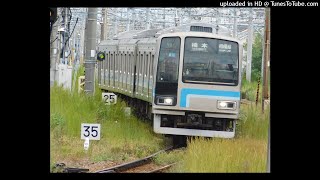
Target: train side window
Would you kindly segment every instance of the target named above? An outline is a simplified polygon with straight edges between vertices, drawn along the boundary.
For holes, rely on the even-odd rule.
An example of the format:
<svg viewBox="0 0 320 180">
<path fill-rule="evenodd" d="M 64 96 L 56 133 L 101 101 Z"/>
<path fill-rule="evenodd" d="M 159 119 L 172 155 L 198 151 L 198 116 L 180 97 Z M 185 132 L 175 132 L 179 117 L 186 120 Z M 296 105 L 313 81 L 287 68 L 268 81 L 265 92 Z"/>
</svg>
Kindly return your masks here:
<svg viewBox="0 0 320 180">
<path fill-rule="evenodd" d="M 130 85 L 132 84 L 131 80 L 132 82 L 132 74 L 134 73 L 133 70 L 134 67 L 133 62 L 133 57 L 131 53 L 129 53 L 129 77 L 130 75 L 129 81 L 130 79 L 129 83 Z M 131 88 L 131 86 L 129 87 Z"/>
<path fill-rule="evenodd" d="M 148 52 L 146 55 L 146 65 L 145 70 L 146 68 L 146 74 L 145 72 L 146 76 L 145 80 L 146 84 L 147 89 L 148 87 L 150 73 L 149 71 L 150 67 L 149 69 L 150 63 L 150 57 Z"/>
<path fill-rule="evenodd" d="M 115 62 L 117 75 L 116 76 L 116 81 L 119 82 L 119 65 L 120 63 L 119 58 L 120 60 L 119 56 L 120 56 L 118 52 L 117 51 L 116 56 Z M 119 87 L 119 85 L 117 82 L 117 87 Z"/>
<path fill-rule="evenodd" d="M 110 77 L 109 78 L 111 87 L 112 86 L 114 86 L 113 81 L 114 83 L 114 78 L 113 80 L 114 76 L 114 66 L 113 68 L 114 64 L 114 60 L 113 62 L 114 56 L 114 54 L 110 52 Z"/>
<path fill-rule="evenodd" d="M 108 74 L 103 77 L 105 77 L 104 79 L 104 83 L 105 85 L 107 80 L 108 81 L 107 77 L 108 79 L 109 67 L 109 60 L 110 62 L 109 57 L 110 57 L 109 53 L 106 53 L 106 59 L 104 63 L 105 63 L 105 68 L 104 72 Z"/>
<path fill-rule="evenodd" d="M 152 54 L 152 56 L 151 63 L 152 61 L 151 68 L 151 74 L 153 77 L 154 67 L 154 54 Z"/>
<path fill-rule="evenodd" d="M 131 71 L 131 54 L 129 51 L 128 58 L 128 63 L 129 65 L 128 68 L 129 66 L 128 70 L 130 77 L 132 72 Z"/>
<path fill-rule="evenodd" d="M 140 80 L 139 75 L 140 71 L 139 73 L 140 65 L 140 52 L 139 52 L 136 58 L 137 62 L 136 63 L 136 78 L 135 76 L 136 82 L 136 92 L 138 92 L 139 88 L 139 82 Z"/>
<path fill-rule="evenodd" d="M 113 64 L 112 63 L 113 55 L 114 54 L 110 53 L 110 70 L 113 70 L 112 66 Z"/>
<path fill-rule="evenodd" d="M 140 80 L 139 81 L 139 85 L 142 86 L 143 78 L 143 71 L 142 73 L 143 67 L 143 54 L 141 54 L 140 59 L 140 63 L 139 66 L 140 66 L 139 70 L 140 68 L 139 73 Z"/>
<path fill-rule="evenodd" d="M 123 72 L 124 70 L 123 75 L 123 84 L 124 82 L 123 86 L 126 87 L 126 83 L 125 85 L 126 81 L 127 69 L 126 70 L 127 66 L 127 55 L 125 51 L 124 58 L 124 65 Z"/>
<path fill-rule="evenodd" d="M 144 51 L 143 56 L 142 70 L 142 77 L 143 81 L 142 82 L 142 86 L 144 86 L 145 76 L 144 78 L 145 72 L 145 68 L 146 58 L 146 54 Z"/>
</svg>

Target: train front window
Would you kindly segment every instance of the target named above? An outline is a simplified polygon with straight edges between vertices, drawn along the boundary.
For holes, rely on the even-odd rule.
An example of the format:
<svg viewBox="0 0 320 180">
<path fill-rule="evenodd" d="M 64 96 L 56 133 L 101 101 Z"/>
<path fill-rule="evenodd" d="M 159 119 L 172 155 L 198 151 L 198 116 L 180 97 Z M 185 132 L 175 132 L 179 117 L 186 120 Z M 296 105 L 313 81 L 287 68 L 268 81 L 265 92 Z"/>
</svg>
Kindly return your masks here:
<svg viewBox="0 0 320 180">
<path fill-rule="evenodd" d="M 161 42 L 159 56 L 158 62 L 157 77 L 157 82 L 177 83 L 178 79 L 179 58 L 180 48 L 180 38 L 178 37 L 166 37 L 168 38 L 163 38 Z"/>
<path fill-rule="evenodd" d="M 179 73 L 179 69 L 180 47 L 180 37 L 167 37 L 163 38 L 162 37 L 159 53 L 157 68 L 154 103 L 158 105 L 168 105 L 175 106 L 177 102 L 178 77 Z M 170 99 L 167 104 L 166 99 Z"/>
<path fill-rule="evenodd" d="M 238 85 L 238 55 L 239 57 L 238 43 L 224 40 L 207 38 L 187 37 L 185 40 L 184 59 L 182 80 L 187 83 L 189 82 L 198 83 L 221 84 L 225 84 Z"/>
</svg>

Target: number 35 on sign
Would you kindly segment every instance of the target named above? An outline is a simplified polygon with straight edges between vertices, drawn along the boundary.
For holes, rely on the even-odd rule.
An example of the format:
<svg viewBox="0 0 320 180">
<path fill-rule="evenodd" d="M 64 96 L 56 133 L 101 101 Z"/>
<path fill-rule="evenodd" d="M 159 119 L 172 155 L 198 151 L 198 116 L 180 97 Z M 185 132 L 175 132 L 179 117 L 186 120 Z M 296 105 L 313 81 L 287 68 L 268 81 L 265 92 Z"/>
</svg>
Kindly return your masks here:
<svg viewBox="0 0 320 180">
<path fill-rule="evenodd" d="M 82 123 L 81 126 L 81 139 L 84 139 L 89 138 L 89 140 L 100 140 L 100 124 L 94 124 Z"/>
<path fill-rule="evenodd" d="M 102 100 L 108 105 L 112 104 L 116 104 L 117 102 L 117 95 L 116 95 L 113 93 L 102 93 Z"/>
</svg>

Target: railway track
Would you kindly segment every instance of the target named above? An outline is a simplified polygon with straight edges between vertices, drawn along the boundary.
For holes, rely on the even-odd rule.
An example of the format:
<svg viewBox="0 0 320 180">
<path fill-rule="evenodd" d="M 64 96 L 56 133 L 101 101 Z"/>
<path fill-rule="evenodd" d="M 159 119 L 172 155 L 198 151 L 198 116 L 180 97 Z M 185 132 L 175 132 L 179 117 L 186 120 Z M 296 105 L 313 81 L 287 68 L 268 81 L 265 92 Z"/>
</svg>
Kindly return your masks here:
<svg viewBox="0 0 320 180">
<path fill-rule="evenodd" d="M 168 169 L 177 163 L 173 163 L 168 165 L 155 169 L 156 170 L 152 170 L 146 173 L 161 173 Z"/>
<path fill-rule="evenodd" d="M 157 173 L 162 172 L 168 169 L 174 165 L 175 163 L 170 164 L 162 167 L 151 170 L 152 171 L 144 170 L 147 169 L 143 166 L 150 166 L 152 163 L 152 159 L 157 155 L 164 152 L 168 152 L 179 148 L 175 148 L 172 146 L 157 152 L 144 158 L 130 162 L 111 167 L 94 172 L 95 173 L 128 173 L 133 172 L 152 173 Z"/>
</svg>

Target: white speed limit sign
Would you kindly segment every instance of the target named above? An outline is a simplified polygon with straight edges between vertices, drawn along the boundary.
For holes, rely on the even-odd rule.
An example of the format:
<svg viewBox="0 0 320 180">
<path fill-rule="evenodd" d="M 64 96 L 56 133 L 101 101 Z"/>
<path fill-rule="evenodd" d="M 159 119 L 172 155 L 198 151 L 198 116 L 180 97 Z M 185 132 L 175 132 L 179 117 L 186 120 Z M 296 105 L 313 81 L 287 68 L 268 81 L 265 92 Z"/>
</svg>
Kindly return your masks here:
<svg viewBox="0 0 320 180">
<path fill-rule="evenodd" d="M 82 123 L 81 126 L 81 139 L 84 139 L 89 138 L 89 140 L 100 140 L 100 124 L 94 124 Z"/>
<path fill-rule="evenodd" d="M 117 95 L 116 95 L 113 93 L 102 93 L 102 100 L 108 105 L 112 104 L 116 104 L 117 102 Z"/>
</svg>

